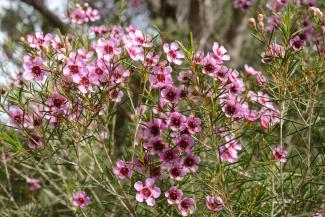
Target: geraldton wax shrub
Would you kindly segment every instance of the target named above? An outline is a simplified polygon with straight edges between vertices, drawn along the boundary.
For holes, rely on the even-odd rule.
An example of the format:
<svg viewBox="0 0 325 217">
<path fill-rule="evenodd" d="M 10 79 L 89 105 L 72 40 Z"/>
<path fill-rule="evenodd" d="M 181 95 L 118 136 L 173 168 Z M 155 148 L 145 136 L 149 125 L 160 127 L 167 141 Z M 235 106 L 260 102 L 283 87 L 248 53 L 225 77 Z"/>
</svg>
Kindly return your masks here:
<svg viewBox="0 0 325 217">
<path fill-rule="evenodd" d="M 262 6 L 254 18 L 247 20 L 254 40 L 259 40 L 264 51 L 255 54 L 262 60 L 251 65 L 245 64 L 237 69 L 228 67 L 231 59 L 226 47 L 215 41 L 208 50 L 199 50 L 192 41 L 169 41 L 158 33 L 149 34 L 132 26 L 120 25 L 98 25 L 102 20 L 98 11 L 87 4 L 73 7 L 67 16 L 72 25 L 67 35 L 36 32 L 22 39 L 24 54 L 20 77 L 1 91 L 1 207 L 1 216 L 250 216 L 321 216 L 325 209 L 324 128 L 325 17 L 312 1 L 283 1 L 273 0 Z M 254 5 L 255 1 L 237 1 L 233 3 L 243 11 Z"/>
</svg>

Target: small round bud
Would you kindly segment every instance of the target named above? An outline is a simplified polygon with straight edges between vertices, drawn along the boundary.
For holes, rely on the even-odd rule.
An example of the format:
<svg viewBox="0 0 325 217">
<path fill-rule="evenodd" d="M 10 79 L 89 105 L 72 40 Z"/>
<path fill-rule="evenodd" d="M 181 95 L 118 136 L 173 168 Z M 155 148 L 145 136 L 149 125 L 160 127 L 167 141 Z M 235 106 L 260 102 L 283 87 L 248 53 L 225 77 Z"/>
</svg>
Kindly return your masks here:
<svg viewBox="0 0 325 217">
<path fill-rule="evenodd" d="M 258 21 L 261 22 L 264 20 L 264 15 L 262 14 L 258 14 Z"/>
<path fill-rule="evenodd" d="M 88 8 L 89 7 L 89 3 L 87 2 L 85 2 L 84 5 L 84 7 Z"/>
<path fill-rule="evenodd" d="M 256 29 L 256 22 L 254 18 L 249 18 L 248 20 L 248 24 L 252 26 Z"/>
<path fill-rule="evenodd" d="M 257 29 L 264 30 L 264 23 L 263 22 L 259 22 L 257 26 L 259 28 Z"/>
</svg>

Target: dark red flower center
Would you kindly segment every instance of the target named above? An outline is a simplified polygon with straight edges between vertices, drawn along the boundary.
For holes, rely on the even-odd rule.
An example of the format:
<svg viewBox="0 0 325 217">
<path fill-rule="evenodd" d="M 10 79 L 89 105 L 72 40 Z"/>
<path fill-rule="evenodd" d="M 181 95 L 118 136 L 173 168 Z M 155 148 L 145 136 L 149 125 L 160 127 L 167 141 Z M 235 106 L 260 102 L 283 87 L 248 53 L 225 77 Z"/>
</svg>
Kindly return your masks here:
<svg viewBox="0 0 325 217">
<path fill-rule="evenodd" d="M 173 191 L 169 193 L 169 199 L 174 200 L 175 200 L 179 197 L 178 196 L 176 191 Z"/>
<path fill-rule="evenodd" d="M 76 65 L 71 65 L 70 64 L 69 69 L 72 74 L 75 74 L 79 73 L 79 67 Z"/>
<path fill-rule="evenodd" d="M 144 197 L 147 198 L 151 196 L 151 190 L 147 187 L 146 187 L 142 189 L 141 192 Z"/>
<path fill-rule="evenodd" d="M 41 66 L 36 66 L 38 65 L 32 67 L 32 72 L 35 76 L 39 76 L 40 75 L 42 71 L 40 67 Z"/>
<path fill-rule="evenodd" d="M 120 173 L 125 176 L 127 176 L 129 172 L 129 168 L 125 167 L 123 167 L 120 169 Z"/>
</svg>

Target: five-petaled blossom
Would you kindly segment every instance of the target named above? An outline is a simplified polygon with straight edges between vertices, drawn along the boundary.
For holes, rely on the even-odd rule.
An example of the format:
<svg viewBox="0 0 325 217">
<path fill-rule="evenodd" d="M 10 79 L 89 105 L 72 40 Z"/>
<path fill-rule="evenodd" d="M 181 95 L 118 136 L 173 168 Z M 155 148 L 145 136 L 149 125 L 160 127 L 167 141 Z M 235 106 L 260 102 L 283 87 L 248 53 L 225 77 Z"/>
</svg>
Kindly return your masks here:
<svg viewBox="0 0 325 217">
<path fill-rule="evenodd" d="M 144 201 L 150 206 L 154 206 L 155 204 L 155 199 L 159 197 L 161 193 L 161 189 L 155 186 L 154 187 L 155 180 L 154 178 L 146 178 L 144 185 L 142 181 L 137 181 L 134 185 L 135 189 L 139 192 L 136 195 L 136 199 L 138 202 L 142 202 Z"/>
<path fill-rule="evenodd" d="M 120 179 L 122 180 L 128 178 L 130 178 L 131 177 L 133 173 L 132 169 L 132 165 L 130 164 L 128 164 L 121 160 L 118 160 L 117 163 L 117 168 L 116 166 L 113 170 L 113 173 Z"/>
<path fill-rule="evenodd" d="M 215 212 L 219 212 L 224 209 L 224 203 L 222 199 L 220 198 L 222 197 L 216 196 L 210 196 L 210 195 L 206 197 L 206 205 L 209 210 Z"/>
<path fill-rule="evenodd" d="M 182 59 L 184 59 L 184 53 L 178 50 L 179 47 L 177 43 L 176 42 L 172 42 L 170 45 L 166 43 L 163 45 L 163 49 L 164 51 L 167 55 L 167 59 L 169 62 L 173 62 L 177 65 L 181 65 L 182 63 Z"/>
<path fill-rule="evenodd" d="M 273 149 L 272 151 L 274 159 L 282 163 L 285 163 L 287 160 L 288 150 L 283 148 L 282 145 L 279 145 L 279 146 Z"/>
<path fill-rule="evenodd" d="M 90 202 L 90 197 L 87 196 L 85 192 L 81 191 L 83 192 L 74 193 L 73 196 L 73 206 L 76 207 L 85 208 Z"/>
</svg>

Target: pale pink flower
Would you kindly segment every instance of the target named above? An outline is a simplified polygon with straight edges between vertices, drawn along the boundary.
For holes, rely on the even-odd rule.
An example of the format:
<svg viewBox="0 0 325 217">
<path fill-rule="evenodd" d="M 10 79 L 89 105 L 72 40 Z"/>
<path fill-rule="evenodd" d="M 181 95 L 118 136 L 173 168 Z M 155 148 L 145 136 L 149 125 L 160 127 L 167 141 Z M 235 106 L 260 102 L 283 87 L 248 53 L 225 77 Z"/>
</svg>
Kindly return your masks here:
<svg viewBox="0 0 325 217">
<path fill-rule="evenodd" d="M 156 66 L 158 62 L 160 57 L 159 55 L 154 55 L 154 53 L 150 51 L 150 52 L 147 53 L 144 59 L 144 66 L 151 67 L 155 66 L 155 64 Z"/>
<path fill-rule="evenodd" d="M 139 61 L 144 61 L 144 51 L 142 47 L 134 45 L 126 45 L 126 49 L 129 55 L 132 60 L 136 61 L 141 60 Z"/>
<path fill-rule="evenodd" d="M 173 62 L 177 65 L 181 65 L 182 63 L 182 59 L 184 59 L 184 53 L 178 50 L 179 47 L 177 43 L 176 42 L 172 42 L 170 45 L 166 43 L 163 45 L 163 49 L 164 51 L 167 55 L 167 59 L 169 62 Z"/>
<path fill-rule="evenodd" d="M 170 128 L 174 131 L 183 131 L 186 127 L 186 117 L 180 113 L 178 112 L 172 112 L 169 116 L 167 120 L 167 123 Z"/>
<path fill-rule="evenodd" d="M 28 189 L 30 192 L 34 192 L 38 191 L 41 187 L 41 183 L 40 185 L 41 181 L 39 179 L 31 178 L 27 177 L 26 180 L 26 184 L 27 182 Z"/>
<path fill-rule="evenodd" d="M 193 214 L 195 210 L 195 200 L 192 198 L 183 198 L 179 204 L 178 203 L 178 207 L 180 211 L 182 216 L 188 216 L 189 214 Z"/>
<path fill-rule="evenodd" d="M 81 8 L 77 8 L 73 10 L 72 10 L 70 14 L 70 18 L 72 23 L 81 24 L 87 23 L 89 20 L 89 18 L 87 16 L 85 11 Z"/>
<path fill-rule="evenodd" d="M 50 106 L 51 111 L 65 110 L 66 106 L 67 99 L 62 95 L 57 92 L 55 92 L 52 97 L 50 97 L 46 102 L 46 104 L 49 108 Z"/>
<path fill-rule="evenodd" d="M 185 175 L 186 175 L 186 171 L 184 167 L 178 163 L 173 162 L 175 163 L 173 165 L 169 164 L 167 164 L 169 169 L 170 178 L 178 181 L 182 180 Z"/>
<path fill-rule="evenodd" d="M 47 73 L 47 70 L 43 63 L 43 62 L 42 58 L 38 57 L 34 57 L 26 56 L 24 58 L 24 69 L 25 71 L 24 76 L 27 80 L 31 80 L 34 79 L 38 81 L 43 81 L 45 73 Z"/>
<path fill-rule="evenodd" d="M 31 133 L 29 136 L 29 140 L 28 145 L 29 148 L 35 150 L 41 148 L 43 144 L 42 139 L 40 136 L 35 133 Z"/>
<path fill-rule="evenodd" d="M 186 172 L 196 172 L 198 169 L 198 164 L 201 162 L 200 157 L 197 156 L 192 153 L 187 153 L 187 155 L 183 158 L 182 163 L 182 164 L 184 167 Z"/>
<path fill-rule="evenodd" d="M 190 152 L 194 145 L 194 140 L 187 134 L 182 134 L 181 136 L 177 136 L 176 138 L 176 142 L 178 149 L 184 152 Z"/>
<path fill-rule="evenodd" d="M 51 34 L 47 34 L 44 36 L 43 32 L 37 32 L 35 33 L 27 36 L 28 47 L 29 45 L 32 48 L 39 49 L 37 50 L 41 49 L 41 47 L 47 48 L 48 49 L 50 45 L 51 39 L 52 41 L 52 36 Z"/>
<path fill-rule="evenodd" d="M 170 103 L 175 104 L 178 102 L 180 95 L 180 90 L 177 88 L 171 85 L 167 85 L 161 92 L 161 100 L 166 103 Z"/>
<path fill-rule="evenodd" d="M 248 76 L 256 76 L 259 72 L 260 74 L 260 72 L 256 70 L 252 67 L 247 65 L 246 63 L 244 66 L 245 72 L 246 72 Z"/>
<path fill-rule="evenodd" d="M 191 115 L 187 118 L 186 125 L 187 129 L 189 133 L 194 134 L 200 132 L 202 130 L 201 125 L 201 119 L 196 117 L 192 115 Z"/>
<path fill-rule="evenodd" d="M 90 203 L 90 199 L 86 194 L 86 193 L 82 191 L 83 192 L 75 193 L 73 195 L 73 206 L 76 207 L 84 208 Z"/>
<path fill-rule="evenodd" d="M 229 61 L 230 60 L 230 56 L 225 54 L 227 53 L 227 50 L 223 47 L 225 46 L 220 45 L 216 42 L 214 42 L 212 50 L 213 50 L 213 54 L 212 57 L 216 60 L 218 64 L 222 64 L 224 60 L 225 61 Z"/>
<path fill-rule="evenodd" d="M 172 68 L 169 66 L 165 67 L 161 66 L 155 66 L 153 69 L 153 75 L 152 73 L 149 77 L 149 82 L 151 83 L 151 87 L 154 89 L 160 89 L 170 85 L 172 85 L 173 81 L 171 76 Z"/>
<path fill-rule="evenodd" d="M 10 118 L 10 124 L 14 126 L 21 127 L 23 127 L 26 123 L 26 119 L 25 114 L 23 110 L 19 108 L 15 108 L 11 107 L 10 106 L 8 114 Z"/>
<path fill-rule="evenodd" d="M 132 169 L 132 165 L 130 164 L 128 164 L 121 160 L 118 160 L 117 162 L 117 166 L 113 169 L 113 173 L 120 179 L 123 180 L 127 178 L 129 178 L 131 177 L 133 173 Z"/>
<path fill-rule="evenodd" d="M 272 151 L 274 159 L 282 163 L 285 163 L 287 161 L 288 151 L 288 150 L 283 148 L 282 145 L 279 145 L 279 146 L 273 149 Z"/>
<path fill-rule="evenodd" d="M 182 195 L 183 197 L 183 192 L 176 187 L 177 186 L 173 186 L 171 187 L 170 187 L 168 191 L 165 192 L 165 197 L 167 198 L 167 202 L 170 204 L 179 204 L 181 201 Z"/>
<path fill-rule="evenodd" d="M 90 7 L 88 7 L 86 11 L 86 15 L 88 16 L 89 20 L 93 22 L 99 20 L 100 18 L 99 11 L 96 9 L 94 9 Z"/>
<path fill-rule="evenodd" d="M 161 193 L 161 189 L 155 186 L 154 187 L 155 179 L 151 178 L 146 178 L 144 185 L 142 181 L 137 181 L 134 185 L 135 189 L 139 192 L 136 195 L 136 199 L 138 202 L 142 202 L 144 201 L 150 206 L 154 206 L 155 204 L 155 199 L 159 197 Z"/>
<path fill-rule="evenodd" d="M 114 39 L 109 40 L 103 39 L 105 38 L 100 38 L 97 43 L 96 50 L 96 52 L 99 58 L 104 60 L 109 61 L 116 55 L 117 55 L 121 54 L 122 50 L 118 46 L 118 41 Z"/>
<path fill-rule="evenodd" d="M 152 47 L 152 39 L 151 35 L 147 34 L 144 34 L 142 31 L 138 30 L 134 30 L 136 31 L 131 31 L 128 36 L 129 36 L 132 41 L 134 45 L 145 47 L 147 48 Z"/>
<path fill-rule="evenodd" d="M 222 199 L 220 198 L 222 197 L 216 196 L 207 196 L 206 199 L 206 205 L 209 210 L 215 212 L 219 212 L 224 209 L 224 203 Z"/>
<path fill-rule="evenodd" d="M 160 155 L 165 149 L 166 151 L 167 145 L 162 139 L 163 138 L 157 137 L 155 137 L 151 139 L 150 138 L 149 142 L 145 143 L 144 146 L 145 149 L 149 150 L 152 155 L 156 154 Z"/>
</svg>

